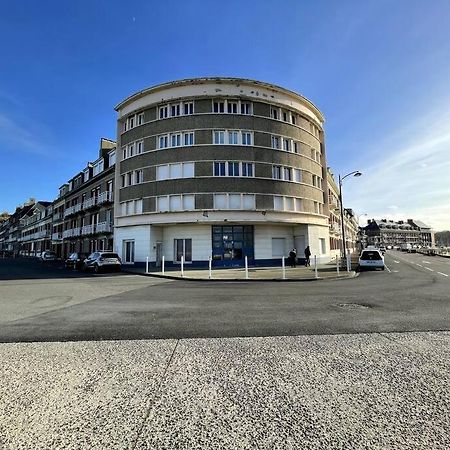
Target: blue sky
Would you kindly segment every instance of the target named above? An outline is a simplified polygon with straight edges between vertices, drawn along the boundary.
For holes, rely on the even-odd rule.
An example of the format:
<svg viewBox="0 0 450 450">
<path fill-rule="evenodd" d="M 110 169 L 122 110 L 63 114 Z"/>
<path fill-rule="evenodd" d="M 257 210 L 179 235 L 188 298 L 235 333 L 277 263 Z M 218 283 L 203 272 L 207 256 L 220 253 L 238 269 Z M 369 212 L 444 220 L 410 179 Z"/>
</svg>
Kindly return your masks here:
<svg viewBox="0 0 450 450">
<path fill-rule="evenodd" d="M 450 26 L 450 2 L 446 0 L 411 0 L 319 1 L 315 0 L 205 1 L 45 1 L 7 2 L 2 0 L 0 20 L 0 210 L 12 210 L 31 196 L 44 201 L 55 199 L 59 187 L 97 155 L 100 136 L 115 139 L 115 105 L 133 92 L 165 81 L 196 76 L 231 76 L 251 78 L 278 84 L 301 93 L 315 103 L 325 115 L 327 162 L 337 176 L 358 169 L 364 172 L 364 177 L 344 180 L 345 206 L 354 208 L 362 217 L 417 218 L 429 223 L 437 229 L 450 229 Z"/>
</svg>

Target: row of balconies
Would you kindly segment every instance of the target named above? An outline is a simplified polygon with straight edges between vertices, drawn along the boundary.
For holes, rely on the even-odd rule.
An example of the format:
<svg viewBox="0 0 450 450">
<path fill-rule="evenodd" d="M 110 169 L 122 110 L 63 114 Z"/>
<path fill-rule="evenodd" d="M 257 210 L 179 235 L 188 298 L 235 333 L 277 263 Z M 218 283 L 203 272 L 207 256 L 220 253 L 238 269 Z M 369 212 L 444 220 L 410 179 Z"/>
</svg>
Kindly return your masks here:
<svg viewBox="0 0 450 450">
<path fill-rule="evenodd" d="M 112 232 L 112 224 L 105 222 L 101 222 L 96 224 L 86 225 L 82 227 L 78 227 L 66 230 L 62 234 L 62 238 L 68 238 L 87 235 Z M 54 234 L 60 234 L 59 232 Z"/>
<path fill-rule="evenodd" d="M 90 198 L 81 203 L 69 207 L 64 210 L 64 218 L 70 215 L 75 214 L 83 209 L 86 210 L 101 204 L 109 202 L 113 202 L 113 192 L 109 191 L 106 191 L 101 193 L 97 196 Z"/>
<path fill-rule="evenodd" d="M 23 241 L 27 241 L 39 239 L 48 238 L 50 237 L 50 232 L 47 230 L 42 230 L 44 231 L 40 231 L 30 234 L 19 237 L 17 240 L 23 242 Z"/>
</svg>

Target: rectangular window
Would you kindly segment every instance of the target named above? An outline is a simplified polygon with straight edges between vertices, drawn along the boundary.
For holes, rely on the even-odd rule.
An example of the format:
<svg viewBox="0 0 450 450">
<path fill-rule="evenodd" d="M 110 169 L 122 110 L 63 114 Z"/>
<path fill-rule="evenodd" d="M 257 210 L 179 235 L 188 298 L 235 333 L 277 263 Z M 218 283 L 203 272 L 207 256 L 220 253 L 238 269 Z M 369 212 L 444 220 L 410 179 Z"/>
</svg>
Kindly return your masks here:
<svg viewBox="0 0 450 450">
<path fill-rule="evenodd" d="M 297 116 L 292 113 L 291 114 L 291 123 L 295 125 L 297 122 L 296 117 Z"/>
<path fill-rule="evenodd" d="M 174 262 L 181 262 L 182 257 L 185 262 L 192 262 L 192 239 L 174 239 Z"/>
<path fill-rule="evenodd" d="M 284 151 L 288 151 L 289 153 L 290 149 L 290 140 L 288 139 L 283 138 L 283 149 Z"/>
<path fill-rule="evenodd" d="M 293 142 L 293 151 L 294 153 L 298 153 L 298 149 L 299 147 L 297 142 Z"/>
<path fill-rule="evenodd" d="M 225 176 L 226 173 L 225 172 L 226 163 L 224 162 L 214 162 L 214 176 Z"/>
<path fill-rule="evenodd" d="M 161 197 L 157 197 L 157 210 L 160 211 L 168 211 L 169 209 L 169 201 L 168 196 L 159 196 Z"/>
<path fill-rule="evenodd" d="M 135 210 L 135 214 L 142 214 L 143 208 L 143 200 L 141 199 L 137 200 L 135 200 L 135 206 L 134 204 Z"/>
<path fill-rule="evenodd" d="M 250 132 L 244 132 L 243 130 L 242 135 L 242 145 L 252 145 L 252 133 Z"/>
<path fill-rule="evenodd" d="M 169 197 L 169 210 L 172 211 L 177 211 L 182 210 L 181 195 L 173 195 Z"/>
<path fill-rule="evenodd" d="M 144 122 L 144 113 L 141 113 L 137 115 L 137 125 L 142 125 Z"/>
<path fill-rule="evenodd" d="M 182 169 L 183 171 L 183 175 L 182 173 L 183 178 L 189 178 L 194 177 L 194 163 L 192 162 L 186 162 L 188 163 L 183 163 Z"/>
<path fill-rule="evenodd" d="M 178 116 L 179 116 L 181 112 L 180 111 L 180 104 L 172 104 L 171 107 L 171 117 Z"/>
<path fill-rule="evenodd" d="M 143 170 L 136 170 L 135 173 L 135 184 L 138 184 L 143 182 Z"/>
<path fill-rule="evenodd" d="M 179 133 L 175 133 L 177 134 L 171 134 L 170 137 L 171 147 L 174 147 L 181 146 L 181 134 Z"/>
<path fill-rule="evenodd" d="M 128 157 L 127 154 L 128 156 L 127 147 L 125 146 L 123 147 L 122 148 L 122 159 L 126 159 Z"/>
<path fill-rule="evenodd" d="M 293 199 L 295 200 L 295 211 L 302 211 L 302 203 L 301 199 L 297 198 Z"/>
<path fill-rule="evenodd" d="M 225 194 L 214 194 L 214 208 L 217 209 L 227 209 L 227 195 Z"/>
<path fill-rule="evenodd" d="M 275 165 L 277 166 L 273 166 L 272 175 L 273 178 L 276 179 L 282 179 L 282 166 L 281 166 Z"/>
<path fill-rule="evenodd" d="M 297 182 L 301 182 L 301 173 L 300 169 L 293 169 L 293 181 Z"/>
<path fill-rule="evenodd" d="M 159 137 L 159 149 L 163 149 L 168 147 L 168 136 L 166 135 L 164 135 Z"/>
<path fill-rule="evenodd" d="M 194 103 L 192 102 L 187 102 L 189 103 L 184 103 L 184 115 L 189 115 L 194 113 Z"/>
<path fill-rule="evenodd" d="M 241 114 L 250 115 L 251 113 L 251 104 L 248 102 L 242 102 L 241 105 Z"/>
<path fill-rule="evenodd" d="M 161 180 L 168 179 L 169 177 L 169 166 L 167 165 L 156 166 L 156 178 L 157 180 Z"/>
<path fill-rule="evenodd" d="M 319 238 L 319 243 L 320 251 L 322 255 L 326 254 L 326 242 L 324 238 Z"/>
<path fill-rule="evenodd" d="M 194 132 L 186 132 L 188 133 L 184 133 L 184 145 L 186 146 L 190 146 L 194 145 Z"/>
<path fill-rule="evenodd" d="M 283 172 L 283 179 L 286 181 L 292 181 L 292 169 L 288 167 L 284 167 Z"/>
<path fill-rule="evenodd" d="M 185 196 L 184 194 L 182 199 L 183 205 L 183 209 L 186 210 L 194 210 L 195 208 L 195 198 L 194 194 L 186 194 Z"/>
<path fill-rule="evenodd" d="M 140 141 L 136 142 L 136 154 L 139 155 L 137 154 L 142 154 L 143 150 L 143 141 Z"/>
<path fill-rule="evenodd" d="M 159 107 L 159 118 L 162 119 L 167 118 L 168 116 L 168 106 L 166 105 L 162 105 L 164 106 Z"/>
<path fill-rule="evenodd" d="M 131 186 L 133 183 L 133 176 L 132 172 L 128 172 L 126 175 L 127 179 L 127 186 Z"/>
<path fill-rule="evenodd" d="M 255 209 L 255 195 L 251 194 L 243 194 L 242 197 L 242 201 L 243 209 Z"/>
<path fill-rule="evenodd" d="M 225 111 L 225 105 L 224 101 L 218 101 L 218 100 L 213 102 L 213 112 L 218 113 L 224 113 Z"/>
<path fill-rule="evenodd" d="M 279 149 L 280 147 L 280 138 L 277 136 L 272 136 L 271 140 L 272 148 Z"/>
<path fill-rule="evenodd" d="M 134 128 L 135 124 L 135 116 L 133 115 L 128 118 L 128 129 Z"/>
<path fill-rule="evenodd" d="M 227 112 L 231 114 L 237 114 L 238 112 L 238 103 L 236 102 L 228 101 L 227 104 Z"/>
<path fill-rule="evenodd" d="M 290 197 L 285 197 L 285 210 L 290 211 L 294 211 L 294 198 Z"/>
<path fill-rule="evenodd" d="M 277 210 L 284 210 L 284 204 L 283 197 L 281 196 L 274 196 L 274 209 Z"/>
<path fill-rule="evenodd" d="M 181 178 L 182 176 L 182 168 L 181 163 L 178 163 L 174 164 L 170 164 L 169 167 L 169 177 L 172 179 L 177 178 Z"/>
<path fill-rule="evenodd" d="M 126 187 L 126 179 L 125 175 L 121 175 L 121 187 Z"/>
<path fill-rule="evenodd" d="M 109 154 L 109 167 L 110 167 L 116 163 L 116 152 L 114 151 Z"/>
<path fill-rule="evenodd" d="M 225 132 L 223 131 L 214 131 L 214 144 L 224 144 L 225 142 Z"/>
<path fill-rule="evenodd" d="M 126 264 L 132 264 L 134 263 L 135 255 L 134 257 L 135 251 L 135 241 L 133 240 L 123 240 L 123 252 L 122 254 L 123 258 L 123 262 Z"/>
<path fill-rule="evenodd" d="M 235 131 L 233 130 L 228 132 L 228 143 L 232 145 L 237 145 L 238 143 L 238 131 Z"/>
<path fill-rule="evenodd" d="M 270 113 L 270 117 L 277 120 L 279 119 L 279 110 L 276 108 L 271 108 Z"/>
<path fill-rule="evenodd" d="M 239 162 L 228 162 L 228 175 L 231 176 L 239 176 Z"/>
<path fill-rule="evenodd" d="M 283 112 L 283 121 L 288 122 L 288 118 L 289 116 L 288 112 L 284 111 Z"/>
<path fill-rule="evenodd" d="M 239 194 L 229 194 L 229 199 L 228 197 L 229 202 L 229 206 L 228 204 L 229 209 L 241 209 L 241 195 Z"/>
<path fill-rule="evenodd" d="M 253 177 L 253 163 L 242 162 L 242 176 L 247 177 Z"/>
</svg>

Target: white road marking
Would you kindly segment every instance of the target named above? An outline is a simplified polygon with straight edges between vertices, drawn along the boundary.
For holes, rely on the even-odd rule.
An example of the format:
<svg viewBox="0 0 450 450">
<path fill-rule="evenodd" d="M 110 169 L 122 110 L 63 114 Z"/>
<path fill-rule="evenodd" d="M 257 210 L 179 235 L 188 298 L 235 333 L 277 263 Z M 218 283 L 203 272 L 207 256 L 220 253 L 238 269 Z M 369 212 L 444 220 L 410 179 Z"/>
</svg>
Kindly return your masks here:
<svg viewBox="0 0 450 450">
<path fill-rule="evenodd" d="M 450 276 L 449 275 L 441 272 L 437 272 L 437 273 L 446 277 Z"/>
<path fill-rule="evenodd" d="M 425 268 L 425 269 L 431 271 L 435 271 L 433 269 L 426 267 Z"/>
<path fill-rule="evenodd" d="M 394 264 L 395 263 L 399 264 L 401 262 L 394 260 Z"/>
<path fill-rule="evenodd" d="M 399 273 L 399 271 L 397 270 L 393 270 L 390 272 L 395 273 Z"/>
<path fill-rule="evenodd" d="M 416 265 L 423 268 L 424 267 L 420 264 L 416 263 Z"/>
<path fill-rule="evenodd" d="M 385 267 L 390 274 L 391 272 L 391 271 L 387 265 L 385 265 Z"/>
<path fill-rule="evenodd" d="M 422 263 L 428 264 L 432 264 L 428 261 L 422 261 Z"/>
</svg>

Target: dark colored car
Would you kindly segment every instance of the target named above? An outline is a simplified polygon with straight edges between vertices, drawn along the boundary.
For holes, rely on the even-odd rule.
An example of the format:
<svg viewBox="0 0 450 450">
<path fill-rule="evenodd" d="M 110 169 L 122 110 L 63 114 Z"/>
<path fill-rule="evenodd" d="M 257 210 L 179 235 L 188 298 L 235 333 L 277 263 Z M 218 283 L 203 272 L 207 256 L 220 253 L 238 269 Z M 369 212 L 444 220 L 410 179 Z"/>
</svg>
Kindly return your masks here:
<svg viewBox="0 0 450 450">
<path fill-rule="evenodd" d="M 121 269 L 121 260 L 118 254 L 114 252 L 108 251 L 99 251 L 91 254 L 84 261 L 83 270 L 92 270 L 96 273 L 109 269 L 109 270 L 120 271 Z"/>
<path fill-rule="evenodd" d="M 87 253 L 76 252 L 71 254 L 70 254 L 68 258 L 65 261 L 65 267 L 71 269 L 81 270 L 83 268 L 84 262 L 88 255 Z"/>
</svg>

